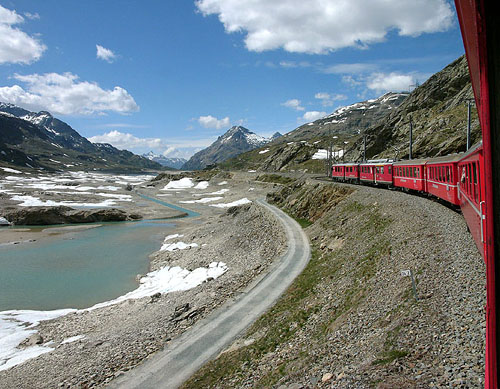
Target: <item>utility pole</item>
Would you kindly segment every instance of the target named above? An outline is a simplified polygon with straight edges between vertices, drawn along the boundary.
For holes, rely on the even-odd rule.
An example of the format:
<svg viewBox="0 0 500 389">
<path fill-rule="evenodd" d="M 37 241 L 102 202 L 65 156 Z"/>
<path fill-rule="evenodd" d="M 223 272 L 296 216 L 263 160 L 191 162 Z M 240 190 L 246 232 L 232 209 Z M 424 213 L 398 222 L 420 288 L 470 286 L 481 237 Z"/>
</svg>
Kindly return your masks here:
<svg viewBox="0 0 500 389">
<path fill-rule="evenodd" d="M 367 137 L 365 133 L 364 135 L 363 152 L 363 162 L 366 163 L 366 141 Z"/>
<path fill-rule="evenodd" d="M 411 117 L 410 115 L 409 122 L 410 130 L 409 128 L 410 133 L 409 150 L 409 160 L 413 159 L 412 158 L 413 136 L 413 127 Z"/>
</svg>

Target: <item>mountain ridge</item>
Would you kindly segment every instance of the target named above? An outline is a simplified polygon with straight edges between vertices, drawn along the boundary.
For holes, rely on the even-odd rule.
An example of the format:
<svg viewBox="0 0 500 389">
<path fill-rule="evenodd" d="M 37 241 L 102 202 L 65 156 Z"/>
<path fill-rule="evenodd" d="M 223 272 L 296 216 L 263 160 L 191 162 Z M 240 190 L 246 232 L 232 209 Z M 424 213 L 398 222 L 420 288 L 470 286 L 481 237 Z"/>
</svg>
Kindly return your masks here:
<svg viewBox="0 0 500 389">
<path fill-rule="evenodd" d="M 164 168 L 159 164 L 125 150 L 120 150 L 109 144 L 92 143 L 66 123 L 54 117 L 47 111 L 33 112 L 9 103 L 0 102 L 0 160 L 17 167 L 36 168 L 51 170 L 65 170 L 78 169 L 108 171 L 141 171 L 144 169 L 161 170 Z"/>
</svg>

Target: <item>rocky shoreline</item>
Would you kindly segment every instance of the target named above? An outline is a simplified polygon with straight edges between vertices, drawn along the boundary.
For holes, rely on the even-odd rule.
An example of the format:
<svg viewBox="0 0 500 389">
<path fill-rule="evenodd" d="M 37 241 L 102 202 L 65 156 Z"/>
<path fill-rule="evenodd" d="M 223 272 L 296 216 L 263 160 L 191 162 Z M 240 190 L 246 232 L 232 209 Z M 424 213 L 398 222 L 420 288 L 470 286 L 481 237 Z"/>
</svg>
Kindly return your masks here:
<svg viewBox="0 0 500 389">
<path fill-rule="evenodd" d="M 267 210 L 250 201 L 246 204 L 236 207 L 218 208 L 196 203 L 192 207 L 200 211 L 201 216 L 188 219 L 176 219 L 175 233 L 183 237 L 168 242 L 182 241 L 194 244 L 188 249 L 156 252 L 151 255 L 151 271 L 177 266 L 190 270 L 207 266 L 214 261 L 225 263 L 228 270 L 218 278 L 212 279 L 190 290 L 154 295 L 138 299 L 127 300 L 119 304 L 91 310 L 79 310 L 53 320 L 42 321 L 36 328 L 37 333 L 19 347 L 28 347 L 38 344 L 51 346 L 53 350 L 0 373 L 0 381 L 5 388 L 62 387 L 94 387 L 103 385 L 136 365 L 182 333 L 194 323 L 239 293 L 256 277 L 264 272 L 274 259 L 278 258 L 286 246 L 285 237 L 282 227 Z M 252 178 L 243 177 L 224 184 L 227 189 L 226 202 L 244 195 L 253 198 L 261 197 L 268 191 L 269 185 L 252 184 Z M 148 195 L 155 196 L 168 193 L 168 202 L 183 204 L 179 201 L 190 201 L 195 193 L 186 190 L 167 193 L 160 191 L 168 181 L 160 181 L 149 188 Z M 224 181 L 214 178 L 209 184 L 211 188 Z"/>
</svg>

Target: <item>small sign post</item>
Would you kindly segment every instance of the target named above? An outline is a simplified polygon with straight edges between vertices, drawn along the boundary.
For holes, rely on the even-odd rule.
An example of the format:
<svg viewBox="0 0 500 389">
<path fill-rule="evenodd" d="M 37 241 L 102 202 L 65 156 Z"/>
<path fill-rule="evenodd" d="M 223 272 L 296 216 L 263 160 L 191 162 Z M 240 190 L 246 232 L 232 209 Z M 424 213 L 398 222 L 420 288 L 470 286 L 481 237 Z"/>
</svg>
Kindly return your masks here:
<svg viewBox="0 0 500 389">
<path fill-rule="evenodd" d="M 413 293 L 416 301 L 418 302 L 418 299 L 416 290 L 416 286 L 412 270 L 411 269 L 409 270 L 401 270 L 401 276 L 404 277 L 409 277 L 411 278 Z"/>
</svg>

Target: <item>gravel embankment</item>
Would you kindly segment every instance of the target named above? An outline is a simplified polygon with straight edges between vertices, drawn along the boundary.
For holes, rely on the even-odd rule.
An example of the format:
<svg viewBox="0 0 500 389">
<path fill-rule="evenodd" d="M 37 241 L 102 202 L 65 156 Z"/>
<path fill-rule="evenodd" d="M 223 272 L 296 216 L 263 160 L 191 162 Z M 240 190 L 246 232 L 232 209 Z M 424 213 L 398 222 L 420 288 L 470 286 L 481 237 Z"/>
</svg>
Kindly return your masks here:
<svg viewBox="0 0 500 389">
<path fill-rule="evenodd" d="M 198 246 L 187 250 L 165 251 L 155 253 L 151 260 L 151 271 L 167 266 L 179 266 L 192 270 L 200 266 L 207 267 L 210 262 L 225 262 L 229 270 L 218 278 L 210 280 L 191 290 L 160 295 L 134 300 L 128 300 L 120 304 L 90 311 L 73 313 L 54 320 L 42 322 L 37 328 L 43 344 L 51 341 L 55 350 L 0 373 L 1 388 L 12 388 L 96 387 L 103 385 L 136 365 L 162 347 L 211 311 L 236 295 L 269 266 L 284 250 L 286 243 L 282 227 L 269 212 L 254 203 L 226 210 L 214 209 L 193 220 L 178 220 L 175 232 L 183 235 L 181 240 L 187 243 L 196 242 Z M 247 184 L 235 183 L 236 187 L 229 186 L 234 196 L 248 190 Z M 64 339 L 84 335 L 82 339 L 69 343 L 62 343 Z M 178 201 L 180 194 L 167 200 Z M 192 194 L 186 193 L 184 197 L 193 198 Z"/>
<path fill-rule="evenodd" d="M 433 201 L 399 192 L 366 187 L 342 185 L 355 191 L 348 195 L 341 189 L 332 191 L 311 180 L 308 186 L 285 190 L 273 197 L 280 206 L 301 217 L 315 222 L 306 229 L 315 249 L 313 259 L 297 281 L 270 312 L 253 326 L 236 346 L 197 373 L 184 387 L 257 387 L 294 388 L 328 387 L 335 388 L 375 388 L 484 387 L 485 315 L 485 266 L 468 231 L 462 215 Z M 418 303 L 414 299 L 410 278 L 401 276 L 401 270 L 413 270 L 417 285 Z M 317 213 L 326 199 L 332 202 L 332 206 Z M 336 195 L 340 202 L 331 201 Z"/>
</svg>

